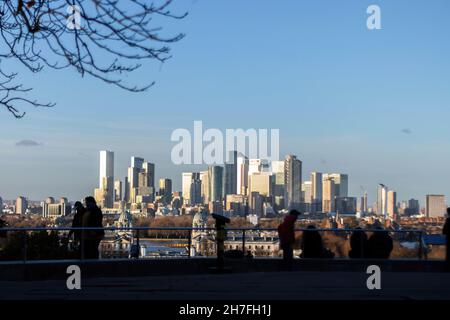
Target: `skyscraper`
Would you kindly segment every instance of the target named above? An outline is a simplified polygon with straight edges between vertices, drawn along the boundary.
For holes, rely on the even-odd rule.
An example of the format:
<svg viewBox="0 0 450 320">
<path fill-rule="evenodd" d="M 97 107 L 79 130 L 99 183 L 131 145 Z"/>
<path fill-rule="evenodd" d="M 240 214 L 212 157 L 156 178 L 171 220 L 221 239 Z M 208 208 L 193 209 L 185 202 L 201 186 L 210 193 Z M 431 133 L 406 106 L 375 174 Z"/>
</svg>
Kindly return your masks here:
<svg viewBox="0 0 450 320">
<path fill-rule="evenodd" d="M 123 200 L 122 185 L 122 181 L 120 180 L 116 180 L 114 183 L 114 200 L 115 202 L 119 202 Z"/>
<path fill-rule="evenodd" d="M 301 194 L 302 172 L 302 162 L 295 157 L 297 156 L 291 155 L 286 156 L 284 164 L 285 168 L 285 204 L 288 209 L 301 209 Z"/>
<path fill-rule="evenodd" d="M 201 191 L 202 203 L 204 204 L 208 204 L 210 201 L 210 194 L 209 185 L 210 187 L 209 171 L 204 171 L 200 173 L 201 185 Z"/>
<path fill-rule="evenodd" d="M 387 211 L 387 216 L 392 219 L 395 218 L 395 217 L 397 213 L 397 194 L 396 192 L 391 190 L 392 191 L 388 191 Z"/>
<path fill-rule="evenodd" d="M 99 184 L 99 188 L 94 191 L 94 195 L 96 199 L 100 206 L 109 208 L 113 207 L 114 197 L 114 152 L 110 151 L 100 151 L 100 161 Z"/>
<path fill-rule="evenodd" d="M 333 179 L 334 183 L 335 190 L 334 192 L 337 198 L 338 197 L 348 197 L 348 176 L 347 174 L 335 173 L 326 174 L 328 173 L 324 174 L 323 175 L 323 180 L 329 179 Z"/>
<path fill-rule="evenodd" d="M 314 212 L 321 212 L 322 210 L 323 188 L 323 177 L 322 173 L 318 172 L 312 172 L 311 175 L 311 194 L 312 192 L 311 211 Z"/>
<path fill-rule="evenodd" d="M 327 213 L 336 211 L 335 210 L 335 197 L 336 199 L 335 190 L 335 184 L 333 179 L 331 178 L 327 178 L 323 180 L 322 209 L 322 211 Z"/>
<path fill-rule="evenodd" d="M 383 184 L 379 184 L 378 188 L 377 207 L 377 213 L 378 215 L 386 217 L 387 216 L 388 204 L 388 187 Z"/>
<path fill-rule="evenodd" d="M 159 194 L 161 198 L 162 203 L 165 205 L 169 204 L 172 200 L 172 180 L 167 178 L 163 178 L 159 180 Z"/>
<path fill-rule="evenodd" d="M 237 194 L 237 187 L 238 165 L 238 154 L 235 150 L 228 155 L 228 157 L 227 161 L 224 166 L 223 189 L 223 195 L 225 196 L 229 194 Z"/>
<path fill-rule="evenodd" d="M 249 193 L 252 194 L 256 192 L 265 197 L 271 197 L 273 194 L 274 177 L 271 173 L 265 172 L 262 172 L 258 173 L 253 173 L 249 175 Z"/>
<path fill-rule="evenodd" d="M 183 172 L 182 175 L 182 188 L 183 204 L 190 204 L 190 193 L 191 185 L 193 178 L 193 173 L 191 172 Z"/>
<path fill-rule="evenodd" d="M 248 158 L 241 154 L 239 154 L 237 158 L 237 194 L 243 195 L 247 195 L 248 182 L 249 162 Z"/>
<path fill-rule="evenodd" d="M 445 196 L 443 195 L 427 195 L 426 198 L 426 212 L 427 218 L 444 217 L 446 210 Z"/>
<path fill-rule="evenodd" d="M 101 188 L 103 184 L 103 179 L 106 178 L 112 178 L 114 181 L 114 152 L 110 151 L 100 151 L 100 165 L 99 184 L 99 188 Z"/>
<path fill-rule="evenodd" d="M 210 166 L 209 169 L 209 190 L 210 202 L 222 201 L 223 195 L 222 193 L 223 189 L 223 167 L 219 166 Z"/>
<path fill-rule="evenodd" d="M 16 199 L 15 212 L 17 214 L 25 215 L 23 214 L 25 214 L 28 207 L 28 202 L 26 198 L 22 196 L 20 196 Z"/>
</svg>

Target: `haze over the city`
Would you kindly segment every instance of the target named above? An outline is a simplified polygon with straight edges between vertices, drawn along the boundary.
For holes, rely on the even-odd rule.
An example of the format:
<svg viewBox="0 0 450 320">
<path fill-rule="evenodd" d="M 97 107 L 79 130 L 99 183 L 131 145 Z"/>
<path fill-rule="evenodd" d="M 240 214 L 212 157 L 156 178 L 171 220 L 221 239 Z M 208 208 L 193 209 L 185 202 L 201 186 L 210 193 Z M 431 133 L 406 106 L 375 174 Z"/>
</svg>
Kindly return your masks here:
<svg viewBox="0 0 450 320">
<path fill-rule="evenodd" d="M 33 97 L 58 103 L 53 109 L 28 109 L 25 119 L 17 120 L 0 108 L 0 197 L 13 200 L 20 194 L 37 201 L 49 196 L 80 199 L 98 187 L 98 150 L 115 150 L 115 177 L 125 178 L 131 155 L 140 156 L 156 164 L 156 178 L 167 177 L 173 179 L 175 190 L 181 190 L 181 172 L 198 170 L 198 166 L 176 166 L 171 161 L 171 132 L 178 128 L 192 129 L 194 120 L 202 120 L 206 128 L 253 128 L 280 129 L 280 157 L 295 153 L 303 162 L 303 176 L 306 181 L 311 171 L 347 173 L 349 177 L 349 195 L 358 196 L 367 188 L 370 204 L 375 203 L 377 183 L 383 183 L 397 191 L 399 200 L 415 198 L 423 202 L 426 194 L 449 194 L 450 176 L 448 138 L 450 134 L 450 89 L 450 44 L 448 40 L 450 4 L 446 1 L 376 1 L 382 11 L 382 30 L 370 31 L 366 28 L 366 7 L 374 1 L 328 1 L 324 9 L 324 1 L 285 1 L 281 4 L 265 1 L 198 1 L 174 4 L 174 10 L 190 12 L 186 19 L 165 24 L 163 34 L 186 33 L 188 37 L 172 46 L 173 58 L 163 64 L 149 64 L 129 78 L 130 83 L 157 83 L 146 93 L 136 95 L 69 71 L 47 71 L 38 75 L 31 75 L 15 62 L 1 62 L 20 71 L 26 85 L 34 87 Z"/>
</svg>

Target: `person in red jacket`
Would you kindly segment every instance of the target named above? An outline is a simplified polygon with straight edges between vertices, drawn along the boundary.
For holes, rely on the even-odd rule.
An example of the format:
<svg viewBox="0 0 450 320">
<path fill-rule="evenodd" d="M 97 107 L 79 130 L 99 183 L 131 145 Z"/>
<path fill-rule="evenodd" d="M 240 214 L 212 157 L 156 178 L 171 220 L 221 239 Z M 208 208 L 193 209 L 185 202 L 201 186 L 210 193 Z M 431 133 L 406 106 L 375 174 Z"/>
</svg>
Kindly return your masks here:
<svg viewBox="0 0 450 320">
<path fill-rule="evenodd" d="M 295 224 L 298 217 L 301 213 L 293 209 L 285 218 L 283 223 L 279 225 L 278 230 L 279 237 L 280 241 L 280 247 L 283 252 L 283 257 L 284 265 L 287 270 L 291 270 L 293 261 L 293 247 L 295 243 Z"/>
</svg>

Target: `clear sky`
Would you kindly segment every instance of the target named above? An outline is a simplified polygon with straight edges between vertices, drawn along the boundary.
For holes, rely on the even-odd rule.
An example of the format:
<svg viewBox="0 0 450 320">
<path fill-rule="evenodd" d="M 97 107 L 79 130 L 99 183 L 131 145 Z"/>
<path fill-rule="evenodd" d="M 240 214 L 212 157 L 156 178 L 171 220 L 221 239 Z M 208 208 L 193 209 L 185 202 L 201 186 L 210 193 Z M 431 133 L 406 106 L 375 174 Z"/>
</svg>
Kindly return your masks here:
<svg viewBox="0 0 450 320">
<path fill-rule="evenodd" d="M 417 198 L 423 203 L 426 193 L 450 194 L 450 36 L 450 2 L 446 0 L 370 0 L 291 0 L 279 1 L 257 0 L 182 0 L 172 10 L 189 11 L 189 16 L 183 21 L 163 21 L 167 34 L 183 32 L 188 35 L 183 41 L 172 46 L 173 58 L 164 64 L 149 63 L 139 72 L 126 78 L 132 83 L 157 82 L 147 93 L 133 94 L 88 78 L 82 78 L 71 70 L 45 72 L 39 75 L 21 74 L 25 84 L 35 86 L 34 97 L 58 103 L 54 109 L 29 109 L 26 118 L 17 121 L 0 108 L 0 196 L 9 200 L 22 194 L 37 201 L 48 196 L 68 196 L 72 201 L 91 193 L 98 183 L 98 150 L 114 150 L 116 158 L 116 177 L 124 177 L 132 155 L 141 156 L 156 164 L 157 177 L 172 177 L 176 189 L 180 189 L 181 173 L 195 168 L 175 166 L 170 160 L 171 147 L 170 134 L 176 128 L 193 128 L 193 120 L 202 120 L 207 128 L 277 128 L 281 130 L 281 154 L 296 154 L 304 163 L 304 177 L 312 171 L 349 173 L 350 179 L 350 195 L 359 196 L 363 187 L 369 191 L 370 203 L 374 203 L 377 184 L 382 182 L 397 191 L 399 200 Z M 366 27 L 366 9 L 371 3 L 381 6 L 382 30 L 369 31 Z M 15 145 L 22 140 L 36 141 L 36 146 Z M 9 68 L 21 70 L 17 63 L 8 63 Z"/>
</svg>

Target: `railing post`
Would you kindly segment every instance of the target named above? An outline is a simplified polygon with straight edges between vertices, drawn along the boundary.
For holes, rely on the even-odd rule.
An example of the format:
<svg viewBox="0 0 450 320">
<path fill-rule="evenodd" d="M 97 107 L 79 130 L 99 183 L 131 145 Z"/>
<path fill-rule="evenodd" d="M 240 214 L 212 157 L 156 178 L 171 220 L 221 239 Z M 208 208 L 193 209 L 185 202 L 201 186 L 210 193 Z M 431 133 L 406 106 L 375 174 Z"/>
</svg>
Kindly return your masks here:
<svg viewBox="0 0 450 320">
<path fill-rule="evenodd" d="M 189 230 L 188 246 L 188 258 L 191 258 L 192 241 L 192 229 Z"/>
<path fill-rule="evenodd" d="M 246 251 L 245 247 L 246 243 L 246 231 L 244 228 L 242 231 L 242 250 L 245 257 Z"/>
<path fill-rule="evenodd" d="M 424 250 L 423 244 L 424 240 L 423 231 L 420 231 L 419 234 L 419 260 L 423 260 L 423 256 Z"/>
<path fill-rule="evenodd" d="M 136 259 L 139 259 L 140 255 L 140 231 L 138 228 L 136 231 L 137 245 L 136 243 L 137 247 L 137 254 Z"/>
</svg>

